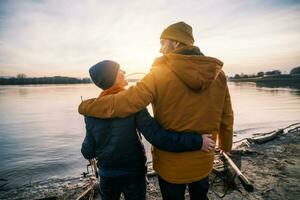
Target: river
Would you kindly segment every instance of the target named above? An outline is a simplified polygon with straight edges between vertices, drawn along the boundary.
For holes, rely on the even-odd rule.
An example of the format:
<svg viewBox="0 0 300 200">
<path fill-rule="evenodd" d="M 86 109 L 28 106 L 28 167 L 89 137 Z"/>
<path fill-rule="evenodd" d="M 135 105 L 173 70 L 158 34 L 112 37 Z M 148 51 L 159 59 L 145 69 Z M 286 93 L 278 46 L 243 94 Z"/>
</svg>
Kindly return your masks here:
<svg viewBox="0 0 300 200">
<path fill-rule="evenodd" d="M 85 134 L 83 117 L 77 113 L 77 106 L 81 102 L 81 98 L 86 99 L 92 97 L 98 96 L 100 90 L 92 84 L 76 84 L 74 85 L 39 85 L 17 86 L 0 86 L 0 179 L 5 180 L 7 184 L 4 187 L 8 190 L 13 187 L 22 185 L 28 183 L 32 183 L 49 179 L 65 177 L 79 176 L 86 168 L 87 163 L 80 154 L 81 143 Z M 231 95 L 235 118 L 234 130 L 235 134 L 234 140 L 238 140 L 245 137 L 250 137 L 253 133 L 264 132 L 284 127 L 292 123 L 300 122 L 300 89 L 296 87 L 272 87 L 260 86 L 250 83 L 228 83 Z M 151 159 L 149 152 L 149 144 L 146 144 L 147 151 L 149 159 Z"/>
</svg>

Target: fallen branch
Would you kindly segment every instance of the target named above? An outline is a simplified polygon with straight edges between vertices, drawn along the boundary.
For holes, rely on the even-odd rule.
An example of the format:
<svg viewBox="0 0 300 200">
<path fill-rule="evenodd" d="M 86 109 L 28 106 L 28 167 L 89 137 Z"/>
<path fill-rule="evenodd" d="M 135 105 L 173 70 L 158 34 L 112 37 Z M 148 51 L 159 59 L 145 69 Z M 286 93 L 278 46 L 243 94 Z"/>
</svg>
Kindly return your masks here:
<svg viewBox="0 0 300 200">
<path fill-rule="evenodd" d="M 279 129 L 279 130 L 271 134 L 262 136 L 260 137 L 253 138 L 249 139 L 250 141 L 258 144 L 262 144 L 264 143 L 272 140 L 278 136 L 284 133 L 284 129 Z"/>
</svg>

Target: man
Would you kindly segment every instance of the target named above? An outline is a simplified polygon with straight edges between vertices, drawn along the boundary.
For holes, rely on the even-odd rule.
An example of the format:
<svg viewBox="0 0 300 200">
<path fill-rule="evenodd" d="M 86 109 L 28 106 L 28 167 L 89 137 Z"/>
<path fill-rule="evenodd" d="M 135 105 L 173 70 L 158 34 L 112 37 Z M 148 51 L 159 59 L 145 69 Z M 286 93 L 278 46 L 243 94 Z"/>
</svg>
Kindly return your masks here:
<svg viewBox="0 0 300 200">
<path fill-rule="evenodd" d="M 124 117 L 143 109 L 149 104 L 152 103 L 154 115 L 155 119 L 166 129 L 174 130 L 179 132 L 184 131 L 193 131 L 199 133 L 206 133 L 211 134 L 214 139 L 218 139 L 220 149 L 227 152 L 231 150 L 233 133 L 233 112 L 225 74 L 222 70 L 223 63 L 219 60 L 215 58 L 204 56 L 197 46 L 193 46 L 194 40 L 192 32 L 192 27 L 182 21 L 168 26 L 161 34 L 161 47 L 160 51 L 163 55 L 155 60 L 150 72 L 140 81 L 134 86 L 130 87 L 127 91 L 99 99 L 92 99 L 82 102 L 79 108 L 79 112 L 85 115 L 105 118 L 114 117 Z M 153 147 L 152 155 L 153 157 L 153 166 L 159 176 L 159 182 L 163 199 L 168 200 L 183 200 L 186 186 L 188 186 L 191 199 L 207 199 L 208 185 L 208 175 L 211 173 L 214 159 L 214 152 L 193 151 L 193 152 L 176 153 L 168 152 Z"/>
</svg>

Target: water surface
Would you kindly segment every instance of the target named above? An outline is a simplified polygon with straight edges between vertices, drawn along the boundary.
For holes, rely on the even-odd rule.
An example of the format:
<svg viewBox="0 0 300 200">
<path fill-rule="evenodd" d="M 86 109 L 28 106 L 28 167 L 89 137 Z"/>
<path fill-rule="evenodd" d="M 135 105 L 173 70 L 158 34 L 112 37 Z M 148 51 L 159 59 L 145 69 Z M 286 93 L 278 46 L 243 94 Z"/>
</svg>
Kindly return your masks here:
<svg viewBox="0 0 300 200">
<path fill-rule="evenodd" d="M 6 187 L 11 187 L 17 185 L 29 184 L 28 183 L 67 176 L 78 176 L 85 170 L 87 162 L 83 159 L 80 152 L 81 144 L 85 133 L 84 126 L 83 117 L 77 113 L 77 107 L 81 100 L 81 96 L 85 99 L 92 97 L 98 96 L 100 90 L 92 84 L 80 84 L 76 85 L 45 85 L 23 86 L 0 86 L 0 178 L 8 180 Z M 295 122 L 300 122 L 300 89 L 288 87 L 274 87 L 258 86 L 248 83 L 229 83 L 230 90 L 235 116 L 235 120 L 234 129 L 236 134 L 235 141 L 244 137 L 250 137 L 252 133 L 264 132 L 283 127 Z M 149 159 L 151 159 L 149 152 L 149 145 L 146 144 Z"/>
</svg>

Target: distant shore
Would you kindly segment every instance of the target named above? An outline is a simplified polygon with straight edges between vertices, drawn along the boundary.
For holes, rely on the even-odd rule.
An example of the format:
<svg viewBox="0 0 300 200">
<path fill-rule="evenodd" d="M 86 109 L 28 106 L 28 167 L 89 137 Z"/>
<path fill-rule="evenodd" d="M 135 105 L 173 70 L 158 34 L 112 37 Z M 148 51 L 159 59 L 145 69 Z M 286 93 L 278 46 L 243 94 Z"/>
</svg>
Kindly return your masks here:
<svg viewBox="0 0 300 200">
<path fill-rule="evenodd" d="M 292 83 L 290 84 L 295 83 L 293 84 L 299 83 L 300 85 L 300 75 L 291 75 L 287 74 L 285 75 L 277 75 L 258 77 L 240 77 L 236 78 L 232 77 L 229 78 L 228 81 L 233 82 L 247 82 L 264 83 Z"/>
<path fill-rule="evenodd" d="M 23 76 L 16 76 L 18 77 L 0 78 L 0 85 L 24 85 L 43 84 L 72 84 L 87 83 L 91 83 L 91 80 L 88 78 L 82 78 L 66 77 L 62 76 L 46 77 L 35 77 L 31 78 Z"/>
<path fill-rule="evenodd" d="M 292 69 L 289 74 L 283 73 L 279 70 L 274 70 L 265 72 L 261 71 L 255 74 L 246 74 L 242 73 L 240 74 L 236 74 L 232 77 L 228 77 L 228 81 L 233 82 L 250 82 L 272 84 L 272 83 L 277 84 L 300 84 L 300 66 L 299 66 Z"/>
<path fill-rule="evenodd" d="M 35 77 L 31 78 L 25 77 L 9 77 L 3 78 L 5 77 L 0 77 L 0 85 L 38 85 L 43 84 L 41 85 L 52 84 L 88 84 L 92 83 L 91 79 L 89 78 L 81 78 L 67 77 L 59 76 L 56 76 L 52 77 Z M 139 80 L 140 79 L 127 79 L 128 82 L 135 82 Z"/>
</svg>

